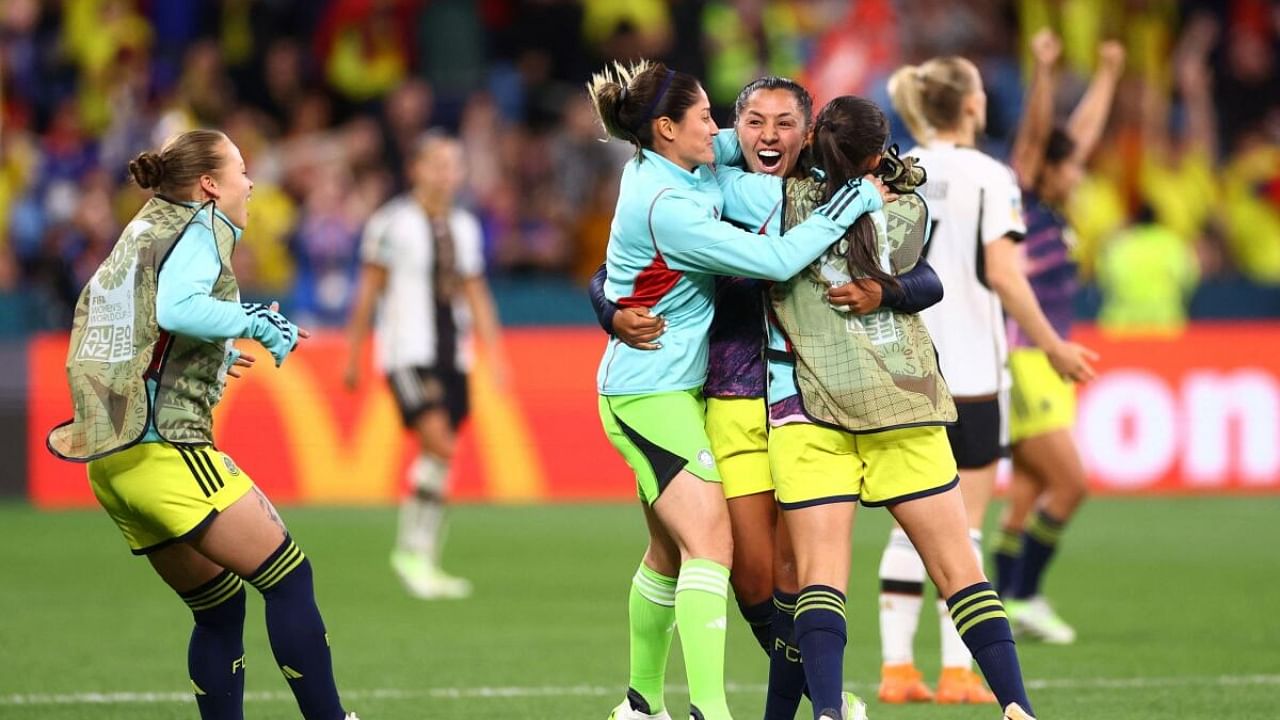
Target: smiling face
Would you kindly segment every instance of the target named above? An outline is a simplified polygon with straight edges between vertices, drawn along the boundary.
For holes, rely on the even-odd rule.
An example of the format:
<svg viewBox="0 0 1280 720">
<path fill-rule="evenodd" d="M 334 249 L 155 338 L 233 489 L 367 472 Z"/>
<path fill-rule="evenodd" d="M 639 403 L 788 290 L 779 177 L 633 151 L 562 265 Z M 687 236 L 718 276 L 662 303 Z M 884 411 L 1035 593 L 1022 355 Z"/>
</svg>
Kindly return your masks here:
<svg viewBox="0 0 1280 720">
<path fill-rule="evenodd" d="M 253 185 L 247 174 L 247 170 L 239 148 L 228 139 L 223 139 L 220 151 L 222 161 L 214 172 L 201 177 L 200 184 L 205 191 L 206 195 L 215 199 L 217 207 L 239 228 L 245 228 L 248 218 L 248 203 Z"/>
<path fill-rule="evenodd" d="M 699 166 L 714 162 L 713 138 L 719 132 L 710 112 L 710 104 L 704 90 L 699 86 L 696 100 L 686 110 L 679 122 L 665 115 L 654 121 L 655 150 L 674 163 L 690 171 Z"/>
<path fill-rule="evenodd" d="M 781 88 L 759 89 L 750 95 L 736 120 L 735 128 L 748 170 L 783 177 L 793 172 L 803 146 L 808 124 L 795 95 L 789 90 Z"/>
</svg>

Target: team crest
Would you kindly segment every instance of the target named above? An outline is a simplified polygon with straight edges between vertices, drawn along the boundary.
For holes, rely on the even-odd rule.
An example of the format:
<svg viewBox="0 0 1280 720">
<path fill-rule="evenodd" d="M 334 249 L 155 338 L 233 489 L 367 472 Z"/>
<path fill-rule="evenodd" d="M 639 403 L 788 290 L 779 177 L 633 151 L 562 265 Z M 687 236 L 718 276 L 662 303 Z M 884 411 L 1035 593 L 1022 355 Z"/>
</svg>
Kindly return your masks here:
<svg viewBox="0 0 1280 720">
<path fill-rule="evenodd" d="M 709 469 L 714 468 L 714 459 L 710 451 L 706 449 L 703 449 L 698 452 L 697 459 L 703 466 Z"/>
<path fill-rule="evenodd" d="M 239 475 L 240 471 L 232 459 L 227 454 L 221 454 L 222 459 L 228 471 L 232 475 Z"/>
</svg>

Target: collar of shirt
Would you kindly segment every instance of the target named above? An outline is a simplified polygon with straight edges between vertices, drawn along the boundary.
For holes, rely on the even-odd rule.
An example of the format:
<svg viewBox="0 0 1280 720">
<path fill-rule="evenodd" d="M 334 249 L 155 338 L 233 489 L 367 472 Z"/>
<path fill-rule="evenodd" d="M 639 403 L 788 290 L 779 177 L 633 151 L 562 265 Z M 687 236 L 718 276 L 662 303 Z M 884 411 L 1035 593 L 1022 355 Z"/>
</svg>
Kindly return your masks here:
<svg viewBox="0 0 1280 720">
<path fill-rule="evenodd" d="M 688 171 L 656 152 L 645 148 L 642 152 L 645 162 L 637 164 L 641 170 L 647 165 L 651 168 L 650 172 L 659 174 L 665 178 L 669 178 L 676 187 L 694 188 L 698 186 L 700 182 L 699 170 L 702 165 L 692 171 Z"/>
</svg>

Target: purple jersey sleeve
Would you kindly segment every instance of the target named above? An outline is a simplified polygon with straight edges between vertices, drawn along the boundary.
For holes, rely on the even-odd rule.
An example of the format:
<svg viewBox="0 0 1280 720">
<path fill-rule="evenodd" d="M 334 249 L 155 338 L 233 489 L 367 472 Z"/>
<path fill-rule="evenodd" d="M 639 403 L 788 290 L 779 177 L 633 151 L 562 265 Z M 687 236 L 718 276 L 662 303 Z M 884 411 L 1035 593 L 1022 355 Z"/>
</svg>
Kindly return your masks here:
<svg viewBox="0 0 1280 720">
<path fill-rule="evenodd" d="M 1024 254 L 1024 266 L 1029 282 L 1046 317 L 1059 335 L 1065 339 L 1069 336 L 1074 317 L 1074 299 L 1077 287 L 1077 265 L 1071 257 L 1067 236 L 1070 231 L 1065 219 L 1030 191 L 1024 194 L 1024 208 L 1027 231 L 1022 247 Z M 1035 347 L 1031 341 L 1016 323 L 1010 320 L 1008 324 L 1009 347 Z"/>
</svg>

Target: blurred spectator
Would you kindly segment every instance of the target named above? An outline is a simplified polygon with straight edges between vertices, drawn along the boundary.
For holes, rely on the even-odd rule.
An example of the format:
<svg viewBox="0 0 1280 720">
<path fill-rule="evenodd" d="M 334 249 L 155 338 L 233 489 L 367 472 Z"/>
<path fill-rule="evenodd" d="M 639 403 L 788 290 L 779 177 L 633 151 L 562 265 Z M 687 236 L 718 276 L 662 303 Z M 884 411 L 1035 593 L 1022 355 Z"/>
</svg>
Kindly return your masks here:
<svg viewBox="0 0 1280 720">
<path fill-rule="evenodd" d="M 481 218 L 489 273 L 524 275 L 534 283 L 590 274 L 604 255 L 619 171 L 629 154 L 620 143 L 605 143 L 581 91 L 587 76 L 611 58 L 654 57 L 702 76 L 723 120 L 741 85 L 763 72 L 798 76 L 819 101 L 847 92 L 883 99 L 885 72 L 900 63 L 953 52 L 974 58 L 981 66 L 990 100 L 984 149 L 1000 154 L 1012 131 L 1023 93 L 1018 34 L 1047 24 L 1061 31 L 1075 74 L 1090 73 L 1097 42 L 1119 36 L 1133 58 L 1102 145 L 1070 209 L 1082 273 L 1102 262 L 1111 303 L 1129 297 L 1115 259 L 1180 242 L 1169 263 L 1185 269 L 1196 256 L 1215 293 L 1254 282 L 1280 286 L 1280 14 L 1268 0 L 858 0 L 330 0 L 318 3 L 301 0 L 6 0 L 0 3 L 0 307 L 10 308 L 18 295 L 30 299 L 31 327 L 63 326 L 86 273 L 147 196 L 124 177 L 127 160 L 182 130 L 205 125 L 225 128 L 241 147 L 256 183 L 246 242 L 235 258 L 245 295 L 296 302 L 312 322 L 341 323 L 349 296 L 354 244 L 371 209 L 402 188 L 404 157 L 431 124 L 456 128 L 469 166 L 463 201 Z M 1071 104 L 1084 82 L 1063 77 L 1061 105 Z M 1181 299 L 1195 273 L 1176 273 L 1178 291 L 1150 294 Z M 1133 226 L 1136 209 L 1146 206 L 1150 219 Z"/>
<path fill-rule="evenodd" d="M 1098 282 L 1103 298 L 1098 320 L 1105 331 L 1117 334 L 1176 334 L 1186 325 L 1187 306 L 1199 276 L 1197 259 L 1188 242 L 1166 227 L 1155 222 L 1149 211 L 1133 226 L 1113 236 L 1104 248 L 1098 262 Z"/>
<path fill-rule="evenodd" d="M 742 87 L 755 78 L 765 75 L 798 77 L 804 65 L 804 46 L 814 27 L 807 17 L 807 4 L 790 0 L 712 0 L 706 4 L 702 21 L 707 59 L 706 90 L 713 105 L 723 108 L 731 107 Z"/>
<path fill-rule="evenodd" d="M 326 80 L 343 100 L 358 106 L 381 97 L 402 82 L 412 66 L 411 38 L 413 1 L 409 0 L 334 0 L 322 22 L 316 41 L 317 54 L 323 67 Z"/>
</svg>

